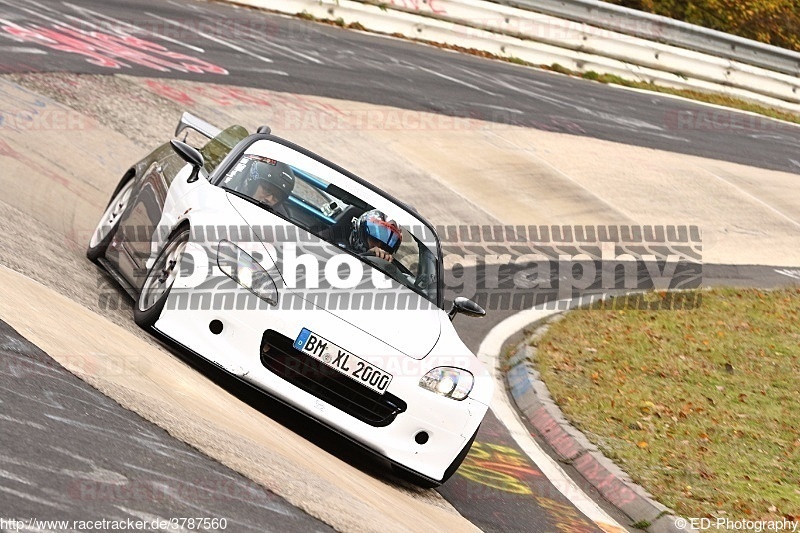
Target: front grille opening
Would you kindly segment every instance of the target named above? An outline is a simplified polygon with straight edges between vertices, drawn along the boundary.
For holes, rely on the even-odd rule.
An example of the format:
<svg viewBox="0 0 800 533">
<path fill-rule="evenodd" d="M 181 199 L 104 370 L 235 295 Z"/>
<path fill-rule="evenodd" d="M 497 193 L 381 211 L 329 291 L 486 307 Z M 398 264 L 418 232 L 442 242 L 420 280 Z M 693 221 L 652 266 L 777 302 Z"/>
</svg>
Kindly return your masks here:
<svg viewBox="0 0 800 533">
<path fill-rule="evenodd" d="M 385 427 L 392 423 L 396 416 L 407 409 L 407 404 L 395 395 L 387 392 L 381 395 L 313 358 L 295 349 L 291 339 L 273 330 L 268 330 L 263 333 L 260 354 L 261 362 L 268 370 L 301 389 L 354 417 L 374 427 Z"/>
</svg>

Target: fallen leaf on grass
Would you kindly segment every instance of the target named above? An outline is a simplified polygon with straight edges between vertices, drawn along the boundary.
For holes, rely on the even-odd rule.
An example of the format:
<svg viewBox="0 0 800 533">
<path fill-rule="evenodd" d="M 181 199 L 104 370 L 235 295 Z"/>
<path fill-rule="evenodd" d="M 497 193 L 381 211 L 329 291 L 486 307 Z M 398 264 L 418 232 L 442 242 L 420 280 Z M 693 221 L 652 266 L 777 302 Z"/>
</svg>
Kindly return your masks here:
<svg viewBox="0 0 800 533">
<path fill-rule="evenodd" d="M 649 401 L 645 401 L 641 403 L 640 402 L 639 409 L 644 413 L 649 413 L 655 405 L 653 402 Z"/>
</svg>

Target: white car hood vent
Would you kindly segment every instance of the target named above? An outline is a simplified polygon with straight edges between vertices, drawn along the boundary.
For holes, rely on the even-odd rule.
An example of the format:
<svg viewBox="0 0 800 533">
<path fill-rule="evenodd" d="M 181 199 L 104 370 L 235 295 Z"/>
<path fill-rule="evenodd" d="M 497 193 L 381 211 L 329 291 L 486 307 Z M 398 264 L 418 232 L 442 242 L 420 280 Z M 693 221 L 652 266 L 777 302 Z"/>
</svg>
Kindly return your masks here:
<svg viewBox="0 0 800 533">
<path fill-rule="evenodd" d="M 390 288 L 375 288 L 373 281 L 373 268 L 334 245 L 322 242 L 309 233 L 256 205 L 228 193 L 229 202 L 262 242 L 282 277 L 278 291 L 289 291 L 310 303 L 311 312 L 324 311 L 412 358 L 421 360 L 429 353 L 439 339 L 443 312 L 422 296 L 377 272 L 377 281 L 381 286 L 390 285 Z M 325 272 L 326 264 L 332 260 L 336 262 L 360 263 L 363 268 L 362 284 L 354 288 L 334 288 Z M 341 267 L 333 282 L 347 277 L 347 267 Z M 305 264 L 315 265 L 306 270 Z M 313 276 L 313 270 L 317 270 L 317 276 Z"/>
</svg>

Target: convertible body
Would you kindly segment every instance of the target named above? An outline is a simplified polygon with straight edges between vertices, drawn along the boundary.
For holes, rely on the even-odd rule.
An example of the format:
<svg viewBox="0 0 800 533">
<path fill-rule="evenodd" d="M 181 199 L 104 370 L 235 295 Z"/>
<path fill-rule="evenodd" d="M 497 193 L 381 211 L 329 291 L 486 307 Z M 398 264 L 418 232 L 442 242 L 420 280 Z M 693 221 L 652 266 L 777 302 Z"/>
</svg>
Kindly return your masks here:
<svg viewBox="0 0 800 533">
<path fill-rule="evenodd" d="M 469 301 L 460 301 L 445 311 L 441 247 L 434 228 L 411 208 L 349 172 L 303 148 L 271 134 L 265 126 L 250 135 L 240 125 L 221 130 L 185 112 L 175 136 L 187 128 L 199 132 L 209 140 L 197 149 L 177 140 L 165 144 L 131 167 L 118 185 L 90 241 L 87 256 L 108 271 L 135 300 L 135 321 L 388 459 L 400 474 L 422 485 L 435 486 L 449 479 L 466 456 L 491 400 L 494 383 L 484 367 L 459 338 L 451 322 L 456 311 L 479 316 L 483 311 Z M 354 223 L 365 211 L 380 210 L 401 228 L 402 242 L 390 262 L 352 249 Z M 290 178 L 294 189 L 278 207 L 254 199 L 246 186 L 256 164 Z"/>
</svg>

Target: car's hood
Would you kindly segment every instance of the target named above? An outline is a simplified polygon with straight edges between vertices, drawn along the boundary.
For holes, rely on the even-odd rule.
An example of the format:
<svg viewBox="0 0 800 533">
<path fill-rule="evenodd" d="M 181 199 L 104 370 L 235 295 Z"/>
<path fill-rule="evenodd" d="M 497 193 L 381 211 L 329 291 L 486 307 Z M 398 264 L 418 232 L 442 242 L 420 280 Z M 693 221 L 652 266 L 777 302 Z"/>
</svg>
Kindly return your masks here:
<svg viewBox="0 0 800 533">
<path fill-rule="evenodd" d="M 422 359 L 432 350 L 441 333 L 441 323 L 445 313 L 417 293 L 392 280 L 390 289 L 369 289 L 361 285 L 354 288 L 331 288 L 325 272 L 325 266 L 329 260 L 358 261 L 346 251 L 326 243 L 313 244 L 319 240 L 304 230 L 254 204 L 227 193 L 229 202 L 261 241 L 274 266 L 282 274 L 278 289 L 289 291 L 307 301 L 313 309 L 323 310 L 413 358 Z M 298 265 L 307 262 L 317 264 L 319 276 L 316 285 L 308 275 L 309 269 Z M 373 267 L 364 262 L 363 267 L 366 284 L 371 285 Z M 286 261 L 287 243 L 294 261 Z M 381 281 L 386 279 L 381 272 L 376 271 Z M 290 264 L 293 272 L 284 271 Z"/>
</svg>

